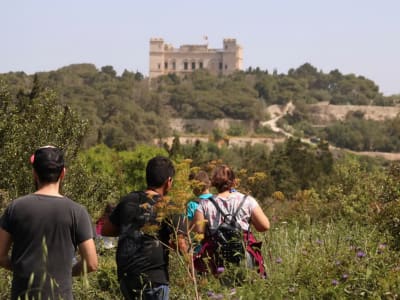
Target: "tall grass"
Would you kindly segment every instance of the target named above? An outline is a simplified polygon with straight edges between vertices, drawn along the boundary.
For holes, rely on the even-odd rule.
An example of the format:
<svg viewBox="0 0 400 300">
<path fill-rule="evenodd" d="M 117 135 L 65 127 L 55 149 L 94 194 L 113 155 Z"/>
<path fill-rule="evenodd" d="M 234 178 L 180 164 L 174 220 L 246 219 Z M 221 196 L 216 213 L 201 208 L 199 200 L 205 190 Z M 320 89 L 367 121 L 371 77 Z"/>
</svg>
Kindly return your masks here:
<svg viewBox="0 0 400 300">
<path fill-rule="evenodd" d="M 241 283 L 226 285 L 218 278 L 211 276 L 197 278 L 199 296 L 203 299 L 400 299 L 400 255 L 386 244 L 386 237 L 382 235 L 371 226 L 349 226 L 339 221 L 326 224 L 317 224 L 300 226 L 296 224 L 284 223 L 273 224 L 273 229 L 264 235 L 256 234 L 258 238 L 263 241 L 263 252 L 268 275 L 266 279 L 261 279 L 255 271 L 239 268 L 227 269 L 221 276 L 231 277 L 237 274 L 245 275 Z M 75 279 L 73 286 L 75 299 L 122 299 L 116 275 L 115 249 L 110 250 L 100 250 L 99 268 L 97 272 Z M 170 299 L 195 299 L 195 286 L 177 253 L 170 252 Z M 8 299 L 10 286 L 11 275 L 2 269 L 0 273 L 0 299 Z"/>
</svg>

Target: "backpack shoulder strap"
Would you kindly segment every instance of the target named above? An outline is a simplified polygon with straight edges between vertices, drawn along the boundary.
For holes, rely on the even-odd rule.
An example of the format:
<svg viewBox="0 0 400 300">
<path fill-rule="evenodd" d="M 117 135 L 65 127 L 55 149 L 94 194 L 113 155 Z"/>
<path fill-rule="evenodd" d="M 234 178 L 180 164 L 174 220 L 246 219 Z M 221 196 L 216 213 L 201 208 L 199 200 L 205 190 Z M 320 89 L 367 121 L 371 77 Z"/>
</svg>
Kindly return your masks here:
<svg viewBox="0 0 400 300">
<path fill-rule="evenodd" d="M 242 200 L 234 214 L 233 213 L 232 218 L 234 218 L 236 221 L 236 217 L 238 213 L 242 207 L 245 201 L 248 196 L 249 195 L 244 195 Z"/>
<path fill-rule="evenodd" d="M 227 213 L 226 215 L 215 200 L 213 196 L 209 198 L 208 198 L 213 204 L 221 214 L 222 215 L 224 219 L 229 215 Z M 237 209 L 232 215 L 232 219 L 236 220 L 236 217 L 238 213 L 242 207 L 248 195 L 244 195 L 244 196 Z"/>
<path fill-rule="evenodd" d="M 214 205 L 224 218 L 224 220 L 227 216 L 228 215 L 224 213 L 218 204 L 215 200 L 213 196 L 212 196 L 207 199 L 211 201 L 210 202 Z"/>
</svg>

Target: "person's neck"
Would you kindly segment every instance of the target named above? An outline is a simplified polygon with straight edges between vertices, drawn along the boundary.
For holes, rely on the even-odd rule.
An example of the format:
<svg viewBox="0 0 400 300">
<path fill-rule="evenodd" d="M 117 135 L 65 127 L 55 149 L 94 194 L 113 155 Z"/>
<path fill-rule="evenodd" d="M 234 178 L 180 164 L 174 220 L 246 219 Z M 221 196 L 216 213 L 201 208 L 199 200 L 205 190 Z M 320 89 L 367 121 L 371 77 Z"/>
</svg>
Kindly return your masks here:
<svg viewBox="0 0 400 300">
<path fill-rule="evenodd" d="M 227 191 L 222 192 L 217 195 L 221 197 L 223 198 L 227 198 L 231 192 L 229 191 L 231 190 L 227 190 Z"/>
<path fill-rule="evenodd" d="M 161 197 L 163 197 L 164 193 L 164 191 L 163 187 L 155 188 L 149 188 L 149 187 L 145 190 L 146 194 L 147 194 L 151 196 L 158 195 Z"/>
<path fill-rule="evenodd" d="M 57 183 L 40 184 L 35 194 L 38 194 L 50 196 L 62 197 L 62 196 L 59 191 L 59 182 L 55 182 Z"/>
</svg>

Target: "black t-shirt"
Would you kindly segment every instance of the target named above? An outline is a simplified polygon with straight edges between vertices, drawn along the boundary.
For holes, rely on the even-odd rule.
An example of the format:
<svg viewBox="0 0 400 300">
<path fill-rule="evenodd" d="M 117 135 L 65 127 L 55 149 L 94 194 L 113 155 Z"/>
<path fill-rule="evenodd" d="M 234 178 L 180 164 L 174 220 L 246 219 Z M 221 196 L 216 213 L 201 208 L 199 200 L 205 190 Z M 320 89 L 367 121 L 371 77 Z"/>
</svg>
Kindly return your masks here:
<svg viewBox="0 0 400 300">
<path fill-rule="evenodd" d="M 175 215 L 163 218 L 161 222 L 158 222 L 157 211 L 153 205 L 160 200 L 159 196 L 155 196 L 151 199 L 148 198 L 145 192 L 132 192 L 121 199 L 121 200 L 110 216 L 110 221 L 120 228 L 120 235 L 117 252 L 118 277 L 125 276 L 140 277 L 144 282 L 148 281 L 159 284 L 168 284 L 169 280 L 168 273 L 168 248 L 170 235 L 174 233 L 185 233 L 186 231 L 183 215 Z M 156 225 L 157 229 L 154 235 L 143 234 L 142 230 L 144 225 Z"/>
<path fill-rule="evenodd" d="M 62 299 L 72 299 L 72 262 L 77 246 L 81 243 L 93 237 L 93 229 L 90 218 L 85 208 L 68 198 L 34 194 L 30 194 L 14 200 L 6 209 L 1 221 L 1 227 L 12 236 L 13 242 L 11 259 L 13 270 L 12 299 L 18 298 L 25 299 L 23 295 L 29 288 L 31 295 L 41 295 L 42 299 L 58 299 L 61 295 Z M 45 283 L 41 282 L 45 275 Z"/>
</svg>

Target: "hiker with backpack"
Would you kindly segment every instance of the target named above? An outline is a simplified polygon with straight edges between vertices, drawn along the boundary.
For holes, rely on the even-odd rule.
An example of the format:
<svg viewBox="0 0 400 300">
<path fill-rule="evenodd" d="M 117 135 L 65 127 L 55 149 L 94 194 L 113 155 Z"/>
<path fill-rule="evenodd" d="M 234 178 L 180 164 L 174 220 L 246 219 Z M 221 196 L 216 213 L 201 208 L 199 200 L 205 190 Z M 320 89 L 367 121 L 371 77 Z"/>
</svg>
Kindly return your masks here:
<svg viewBox="0 0 400 300">
<path fill-rule="evenodd" d="M 236 180 L 234 172 L 226 165 L 221 165 L 215 169 L 211 181 L 212 185 L 218 192 L 215 196 L 202 200 L 197 209 L 193 220 L 196 232 L 205 234 L 201 249 L 194 259 L 195 268 L 200 272 L 207 272 L 209 269 L 214 275 L 218 274 L 221 269 L 230 264 L 240 265 L 238 264 L 245 259 L 248 267 L 256 266 L 261 276 L 265 276 L 265 271 L 261 251 L 261 242 L 257 242 L 254 236 L 251 232 L 251 224 L 258 232 L 264 232 L 270 228 L 270 224 L 269 220 L 257 202 L 252 196 L 243 194 L 235 190 Z"/>
<path fill-rule="evenodd" d="M 165 196 L 171 188 L 175 171 L 173 164 L 167 157 L 157 156 L 149 160 L 146 167 L 146 176 L 147 188 L 143 191 L 132 192 L 122 198 L 119 203 L 104 223 L 101 234 L 105 236 L 119 236 L 116 256 L 118 277 L 122 294 L 126 300 L 144 299 L 149 300 L 167 300 L 169 296 L 169 275 L 168 271 L 170 238 L 177 236 L 177 244 L 179 249 L 183 254 L 187 254 L 187 246 L 185 238 L 187 226 L 182 215 L 164 215 L 160 208 L 169 208 L 170 202 L 164 202 Z M 155 227 L 154 231 L 150 230 Z"/>
</svg>

